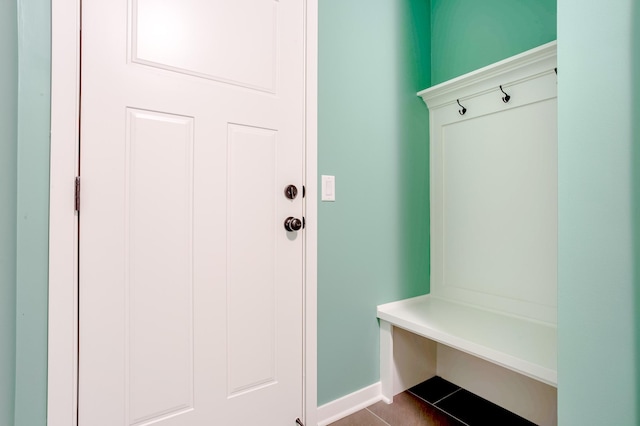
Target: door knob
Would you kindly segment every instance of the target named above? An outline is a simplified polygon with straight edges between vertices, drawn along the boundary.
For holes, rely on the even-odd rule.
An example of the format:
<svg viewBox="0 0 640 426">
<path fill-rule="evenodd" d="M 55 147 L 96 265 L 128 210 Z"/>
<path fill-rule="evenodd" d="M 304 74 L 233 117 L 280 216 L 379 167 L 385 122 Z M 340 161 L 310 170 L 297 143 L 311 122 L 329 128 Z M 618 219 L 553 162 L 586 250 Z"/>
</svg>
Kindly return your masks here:
<svg viewBox="0 0 640 426">
<path fill-rule="evenodd" d="M 285 220 L 284 224 L 284 228 L 289 232 L 299 231 L 299 230 L 303 228 L 303 221 L 299 219 L 293 217 L 289 217 Z"/>
<path fill-rule="evenodd" d="M 289 185 L 285 187 L 285 192 L 284 190 L 285 196 L 286 198 L 291 200 L 295 199 L 298 193 L 298 188 L 294 185 Z"/>
</svg>

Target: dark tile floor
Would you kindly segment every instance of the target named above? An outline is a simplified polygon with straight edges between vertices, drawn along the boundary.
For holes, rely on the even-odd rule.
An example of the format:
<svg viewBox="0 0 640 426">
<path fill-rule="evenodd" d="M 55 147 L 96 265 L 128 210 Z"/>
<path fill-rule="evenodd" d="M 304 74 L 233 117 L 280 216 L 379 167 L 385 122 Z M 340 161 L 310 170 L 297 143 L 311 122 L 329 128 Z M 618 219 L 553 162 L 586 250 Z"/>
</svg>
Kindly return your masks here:
<svg viewBox="0 0 640 426">
<path fill-rule="evenodd" d="M 534 424 L 441 378 L 436 376 L 394 397 L 394 404 L 387 404 L 381 401 L 338 421 L 331 424 L 331 426 L 474 426 L 494 425 L 529 426 Z"/>
</svg>

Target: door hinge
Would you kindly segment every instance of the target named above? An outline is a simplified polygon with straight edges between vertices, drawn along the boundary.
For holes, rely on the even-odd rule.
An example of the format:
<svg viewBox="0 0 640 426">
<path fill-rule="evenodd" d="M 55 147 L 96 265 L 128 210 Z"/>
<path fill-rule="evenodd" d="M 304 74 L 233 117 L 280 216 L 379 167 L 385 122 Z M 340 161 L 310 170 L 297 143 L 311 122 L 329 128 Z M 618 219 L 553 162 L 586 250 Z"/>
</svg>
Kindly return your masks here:
<svg viewBox="0 0 640 426">
<path fill-rule="evenodd" d="M 75 182 L 75 197 L 74 208 L 76 212 L 79 212 L 80 208 L 80 177 L 76 175 Z"/>
<path fill-rule="evenodd" d="M 300 426 L 305 426 L 299 418 L 296 419 L 296 424 Z"/>
</svg>

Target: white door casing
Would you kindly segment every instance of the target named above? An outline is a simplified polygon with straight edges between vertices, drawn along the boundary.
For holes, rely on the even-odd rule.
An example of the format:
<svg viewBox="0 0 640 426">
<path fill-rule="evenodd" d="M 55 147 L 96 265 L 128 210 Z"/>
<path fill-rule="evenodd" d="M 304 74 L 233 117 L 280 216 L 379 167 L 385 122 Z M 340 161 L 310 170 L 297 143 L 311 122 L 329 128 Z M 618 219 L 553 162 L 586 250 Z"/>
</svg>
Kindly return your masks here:
<svg viewBox="0 0 640 426">
<path fill-rule="evenodd" d="M 198 218 L 198 212 L 203 211 L 201 216 L 205 216 L 204 209 L 200 209 L 198 202 L 205 203 L 204 196 L 199 199 L 197 195 L 198 182 L 197 173 L 199 163 L 202 171 L 202 164 L 206 164 L 206 155 L 201 155 L 207 149 L 202 147 L 198 150 L 198 131 L 203 130 L 197 126 L 203 121 L 197 119 L 197 114 L 189 115 L 189 111 L 175 114 L 174 110 L 182 107 L 177 103 L 165 103 L 164 106 L 154 106 L 147 103 L 141 107 L 133 107 L 122 110 L 124 119 L 117 124 L 124 128 L 129 125 L 128 137 L 122 142 L 121 149 L 129 143 L 129 149 L 125 156 L 125 162 L 124 167 L 121 161 L 117 166 L 129 170 L 129 174 L 124 176 L 115 174 L 120 183 L 127 182 L 136 182 L 134 186 L 129 185 L 129 192 L 125 201 L 135 206 L 134 210 L 135 214 L 128 214 L 126 218 L 118 217 L 118 221 L 129 221 L 129 226 L 133 225 L 137 231 L 128 235 L 137 235 L 139 240 L 145 241 L 153 241 L 154 237 L 157 244 L 162 246 L 161 242 L 183 240 L 184 243 L 186 238 L 193 237 L 193 244 L 191 253 L 187 250 L 174 250 L 171 253 L 172 247 L 168 247 L 170 254 L 164 253 L 165 259 L 172 259 L 174 264 L 181 264 L 181 267 L 171 268 L 167 270 L 175 272 L 189 273 L 189 268 L 183 266 L 193 260 L 194 267 L 192 273 L 197 276 L 198 270 L 198 255 L 204 256 L 202 247 L 199 250 L 198 239 L 203 240 L 199 233 L 189 231 L 202 224 L 206 223 L 205 227 L 211 225 L 211 227 L 215 227 L 215 221 L 206 222 L 202 217 Z M 69 182 L 69 177 L 75 174 L 75 163 L 71 158 L 76 150 L 76 142 L 74 142 L 77 136 L 74 125 L 77 121 L 77 102 L 78 62 L 77 64 L 78 54 L 77 50 L 78 42 L 77 33 L 75 33 L 69 24 L 75 23 L 76 31 L 78 27 L 78 5 L 75 1 L 67 0 L 54 0 L 53 4 L 52 15 L 54 25 L 53 38 L 54 42 L 53 51 L 53 69 L 52 74 L 53 80 L 52 109 L 52 164 L 51 187 L 51 216 L 52 224 L 51 228 L 50 275 L 50 319 L 49 372 L 49 405 L 48 420 L 50 425 L 75 424 L 74 412 L 75 410 L 75 368 L 76 364 L 74 342 L 75 328 L 77 324 L 73 313 L 76 305 L 75 301 L 76 295 L 74 282 L 75 278 L 74 256 L 74 224 L 77 220 L 69 210 L 69 202 L 73 199 L 72 189 L 62 184 Z M 315 196 L 311 195 L 304 204 L 305 212 L 308 224 L 305 237 L 305 268 L 304 272 L 306 279 L 304 283 L 304 295 L 302 291 L 297 294 L 298 302 L 298 306 L 302 311 L 302 305 L 303 301 L 306 309 L 304 321 L 304 327 L 306 332 L 304 344 L 306 349 L 304 356 L 305 380 L 304 384 L 305 402 L 305 411 L 304 415 L 307 423 L 313 424 L 315 415 L 315 234 L 316 230 L 313 222 L 315 211 Z M 276 125 L 262 124 L 268 120 L 263 113 L 258 119 L 263 121 L 255 125 L 243 123 L 243 120 L 238 119 L 228 124 L 224 130 L 225 143 L 227 146 L 227 156 L 224 158 L 225 162 L 234 163 L 234 161 L 241 166 L 245 165 L 245 170 L 235 174 L 231 173 L 228 180 L 226 181 L 227 187 L 243 187 L 253 186 L 257 180 L 249 180 L 243 179 L 247 174 L 243 172 L 255 172 L 255 168 L 251 166 L 246 166 L 244 161 L 238 161 L 255 154 L 254 148 L 259 147 L 263 151 L 258 155 L 264 158 L 266 154 L 275 154 L 273 150 L 280 142 L 279 138 L 283 131 Z M 299 134 L 301 139 L 306 139 L 306 168 L 305 172 L 307 176 L 313 176 L 314 178 L 310 179 L 305 179 L 307 182 L 307 194 L 315 194 L 315 127 L 316 127 L 315 114 L 316 109 L 315 102 L 315 88 L 316 74 L 315 65 L 316 61 L 315 48 L 317 4 L 309 1 L 306 5 L 308 9 L 304 11 L 307 17 L 306 41 L 301 37 L 296 41 L 301 44 L 306 43 L 307 54 L 306 63 L 307 67 L 306 72 L 306 100 L 301 99 L 301 102 L 306 101 L 306 117 L 302 115 L 304 112 L 304 105 L 301 104 L 300 111 L 300 117 L 306 118 L 306 134 Z M 180 380 L 187 376 L 181 374 L 185 371 L 194 366 L 197 362 L 190 366 L 176 361 L 172 365 L 174 366 L 179 365 L 187 369 L 174 368 L 168 373 L 169 382 L 177 388 L 163 395 L 169 400 L 157 402 L 155 406 L 153 401 L 146 400 L 138 398 L 135 402 L 134 413 L 132 423 L 144 424 L 146 420 L 156 419 L 173 415 L 189 411 L 188 403 L 181 407 L 175 404 L 171 398 L 175 397 L 179 399 L 190 392 L 181 392 L 180 384 L 184 385 L 184 382 L 180 383 Z M 253 365 L 253 369 L 249 368 L 237 368 L 227 362 L 227 367 L 231 372 L 235 368 L 236 374 L 225 387 L 225 392 L 228 394 L 236 395 L 234 399 L 240 402 L 241 396 L 245 397 L 251 392 L 247 392 L 248 388 L 261 388 L 275 387 L 269 384 L 269 376 L 266 381 L 263 377 L 259 377 L 261 373 L 269 369 L 264 365 Z M 146 213 L 141 206 L 145 203 L 140 203 L 136 204 L 136 199 L 135 195 L 145 194 L 150 190 L 157 189 L 161 184 L 172 189 L 165 191 L 159 191 L 158 196 L 152 200 L 155 204 L 164 207 L 160 215 L 181 214 L 180 219 L 177 226 L 165 230 L 162 236 L 155 235 L 150 225 L 153 220 L 158 220 L 158 215 L 153 213 L 158 209 L 152 209 Z M 155 321 L 166 321 L 165 325 L 170 323 L 181 325 L 183 329 L 177 330 L 172 330 L 173 334 L 169 333 L 163 337 L 165 342 L 170 338 L 182 344 L 173 345 L 178 348 L 175 355 L 175 360 L 165 355 L 163 360 L 161 355 L 153 361 L 162 364 L 162 362 L 171 362 L 177 360 L 184 360 L 189 358 L 188 350 L 190 342 L 195 342 L 197 339 L 197 326 L 194 335 L 185 337 L 184 331 L 189 329 L 188 319 L 184 316 L 177 321 L 167 321 L 162 315 L 161 311 L 152 309 L 150 313 L 155 314 Z M 250 228 L 254 224 L 247 220 L 247 213 L 243 218 L 242 214 L 246 211 L 242 204 L 246 201 L 245 197 L 236 197 L 230 196 L 230 209 L 235 213 L 231 215 L 235 221 L 235 227 L 232 219 L 230 222 L 230 233 L 241 234 L 247 232 L 251 232 Z M 240 82 L 234 81 L 233 90 L 240 91 L 246 96 L 250 93 L 261 92 L 263 97 L 265 93 L 272 98 L 276 96 L 267 94 L 268 91 L 274 92 L 277 86 L 268 87 L 268 79 L 264 81 L 249 81 L 251 76 L 245 76 L 240 77 Z M 136 250 L 140 243 L 135 244 L 130 244 L 129 249 L 134 255 L 135 262 L 137 266 L 134 270 L 133 277 L 137 273 L 151 273 L 160 269 L 154 263 L 158 261 L 158 256 L 153 256 L 145 258 L 146 254 L 145 250 Z M 189 304 L 190 294 L 186 295 L 175 289 L 168 288 L 162 293 L 162 297 L 153 301 L 156 302 L 163 302 L 167 306 L 182 306 L 182 310 L 177 310 L 183 314 L 190 309 Z M 180 74 L 182 79 L 179 88 L 181 90 L 189 85 L 186 81 L 189 79 L 202 80 L 204 79 L 209 80 L 209 84 L 215 85 L 218 90 L 224 90 L 219 87 L 229 88 L 229 79 L 225 80 L 224 76 L 217 75 L 213 72 L 208 76 L 200 70 L 196 73 L 191 73 L 185 77 L 185 73 Z M 147 367 L 147 373 L 142 372 L 142 377 L 140 374 L 136 375 L 137 384 L 128 389 L 139 393 L 137 395 L 155 385 L 153 381 L 154 377 L 149 374 L 152 366 L 147 366 L 139 362 L 137 365 L 143 370 Z M 254 300 L 256 303 L 251 306 L 240 301 L 245 295 L 241 295 L 231 296 L 231 302 L 240 309 L 246 309 L 247 312 L 234 313 L 242 316 L 247 313 L 251 314 L 253 310 L 259 310 L 265 308 L 264 297 L 260 297 L 260 300 Z M 185 66 L 179 66 L 172 69 L 167 66 L 159 70 L 163 66 L 155 67 L 149 67 L 149 64 L 139 64 L 134 65 L 147 71 L 151 70 L 153 75 L 153 79 L 160 79 L 164 78 L 169 74 L 173 75 Z M 86 178 L 83 182 L 83 208 L 89 209 L 89 212 L 83 209 L 83 220 L 87 220 L 91 210 L 91 196 L 97 193 L 90 190 L 91 185 Z M 295 215 L 302 214 L 302 204 L 294 207 L 292 202 L 287 205 L 273 206 L 274 210 L 271 219 L 275 221 L 274 217 L 278 215 L 278 222 L 281 223 L 280 215 L 285 212 L 283 210 L 293 207 L 295 211 L 287 211 L 287 214 L 292 213 Z M 162 163 L 166 166 L 175 166 L 180 170 L 182 179 L 173 179 L 165 174 L 157 173 L 157 168 L 158 162 Z M 232 321 L 231 330 L 237 332 L 236 335 L 240 333 L 252 333 L 259 338 L 261 334 L 251 329 L 245 329 L 242 321 L 236 321 L 236 326 L 233 325 L 234 312 L 231 312 L 230 317 Z M 154 296 L 154 292 L 157 292 L 157 288 L 140 286 L 134 291 L 135 300 L 141 300 L 140 295 L 147 291 L 147 295 Z M 138 333 L 141 329 L 145 333 L 153 330 L 153 326 L 145 329 L 145 321 L 150 319 L 144 315 L 140 318 L 134 318 Z M 113 290 L 113 284 L 109 291 L 105 291 L 106 299 L 101 299 L 102 293 L 98 297 L 101 303 L 109 303 L 108 298 L 113 296 L 113 292 L 121 294 L 115 298 L 122 297 L 122 291 Z M 266 180 L 259 180 L 258 183 L 264 187 L 271 185 L 271 189 L 277 186 L 282 186 L 280 182 L 273 183 L 277 178 L 274 177 L 272 181 Z M 192 298 L 194 312 L 197 312 L 198 304 L 204 305 L 204 301 L 199 298 L 203 293 L 198 293 L 197 297 Z M 301 238 L 297 238 L 297 242 L 290 239 L 284 239 L 280 238 L 279 241 L 280 246 L 289 243 L 294 243 L 291 245 L 300 245 Z M 147 101 L 152 102 L 158 100 L 153 96 L 145 100 L 143 95 L 133 95 L 139 97 L 135 100 L 143 104 Z M 101 157 L 103 153 L 97 154 L 96 161 L 97 167 L 105 166 L 105 157 Z M 160 273 L 157 281 L 158 285 L 172 281 L 168 277 Z M 100 327 L 106 326 L 109 321 L 105 321 L 98 315 L 94 315 Z M 85 159 L 92 155 L 89 149 L 87 153 L 83 152 L 83 176 L 85 171 L 86 163 Z M 146 156 L 144 154 L 145 149 L 149 153 L 153 153 L 154 157 L 153 161 L 145 161 Z M 111 251 L 108 247 L 109 241 L 101 239 L 101 243 L 106 243 L 100 250 L 107 252 Z M 256 328 L 269 329 L 268 321 L 261 321 Z M 241 355 L 243 351 L 243 343 L 241 338 L 235 349 Z M 221 322 L 217 322 L 214 327 L 215 333 L 220 333 L 223 327 Z M 236 365 L 239 361 L 241 366 L 243 361 L 248 366 L 247 359 L 233 356 Z M 151 52 L 138 51 L 138 58 L 146 55 L 146 59 L 152 56 Z M 139 83 L 134 84 L 136 90 L 147 82 L 145 78 L 140 78 Z M 235 268 L 236 273 L 241 275 L 252 272 L 243 270 L 248 268 Z M 201 260 L 199 268 L 204 269 L 209 268 L 209 272 L 214 269 L 211 265 L 205 265 Z M 217 316 L 225 316 L 218 312 L 207 312 L 205 316 L 209 315 L 209 318 Z M 300 374 L 303 360 L 300 352 L 297 357 L 297 361 L 300 366 L 299 370 Z M 142 351 L 143 357 L 137 359 L 144 359 L 144 348 L 138 342 L 136 351 Z M 233 259 L 230 259 L 226 265 L 232 271 L 234 270 Z M 182 253 L 182 259 L 173 259 L 171 254 Z M 255 343 L 254 346 L 259 345 L 268 345 L 268 339 L 263 339 L 262 342 Z M 298 329 L 302 331 L 302 317 L 298 318 Z M 108 108 L 106 100 L 101 97 L 100 101 L 107 110 Z M 98 345 L 109 346 L 98 340 L 92 341 Z M 182 201 L 178 203 L 168 202 L 173 200 L 182 197 Z M 281 8 L 283 2 L 274 2 L 271 3 Z M 144 7 L 149 6 L 144 2 L 138 2 L 138 6 Z M 262 171 L 261 175 L 273 171 L 268 168 Z M 88 23 L 86 20 L 84 30 L 90 32 Z M 115 86 L 111 86 L 108 91 L 113 92 L 117 92 Z M 108 374 L 101 374 L 101 378 L 111 379 Z M 122 93 L 109 93 L 115 97 L 123 95 Z M 177 91 L 176 86 L 171 86 L 172 94 Z M 106 16 L 102 13 L 99 20 L 105 20 Z M 227 112 L 233 109 L 227 106 L 223 112 Z M 256 220 L 254 212 L 252 212 L 251 220 Z M 166 180 L 160 183 L 155 180 L 158 178 Z M 303 271 L 299 270 L 297 273 L 302 278 Z M 287 235 L 282 229 L 279 236 Z M 85 233 L 83 228 L 82 238 L 88 237 Z M 111 269 L 103 269 L 107 273 L 112 273 Z M 99 136 L 109 140 L 109 138 L 103 134 Z M 213 200 L 215 197 L 209 194 L 209 200 Z M 301 256 L 301 250 L 298 250 L 296 255 Z M 212 160 L 217 161 L 221 164 L 219 157 Z M 241 246 L 234 249 L 241 250 L 245 248 Z M 272 262 L 271 267 L 276 269 L 275 263 Z M 88 271 L 95 271 L 95 267 L 91 267 Z M 158 146 L 165 147 L 159 151 L 157 150 Z M 218 74 L 224 74 L 225 70 L 221 70 Z M 250 188 L 259 192 L 260 188 Z M 190 172 L 194 177 L 193 181 L 190 178 Z M 118 199 L 118 194 L 113 193 L 114 197 Z M 163 62 L 161 57 L 159 61 L 155 58 L 158 63 Z M 114 208 L 109 206 L 110 203 L 106 203 L 107 208 Z M 150 232 L 145 238 L 144 232 Z M 81 339 L 81 345 L 84 345 L 84 339 Z M 302 406 L 296 410 L 302 412 Z M 251 116 L 244 121 L 251 121 Z M 301 168 L 302 161 L 297 161 Z M 210 211 L 215 210 L 215 207 L 210 207 Z M 104 120 L 104 117 L 100 117 L 98 121 Z M 250 247 L 252 249 L 260 250 L 260 248 Z M 213 148 L 210 149 L 209 155 L 213 152 Z M 132 357 L 140 356 L 139 352 Z M 285 151 L 285 156 L 291 151 Z M 154 174 L 153 179 L 147 179 Z M 252 253 L 242 253 L 249 256 Z M 285 269 L 280 265 L 279 270 Z M 170 304 L 167 303 L 169 299 L 172 299 Z M 282 194 L 281 187 L 278 194 Z M 272 312 L 276 312 L 272 305 Z M 84 328 L 81 332 L 88 332 Z M 274 382 L 273 377 L 270 378 L 271 382 Z M 244 417 L 244 421 L 247 421 L 248 417 Z M 87 93 L 83 93 L 84 96 L 89 96 Z M 189 207 L 191 200 L 194 203 Z M 104 233 L 105 236 L 109 237 L 108 233 Z M 262 294 L 269 295 L 268 291 Z M 215 348 L 210 348 L 211 351 L 215 351 Z M 107 50 L 103 52 L 106 57 Z M 154 145 L 151 144 L 150 140 L 153 140 Z M 108 84 L 103 81 L 103 86 Z M 269 216 L 268 211 L 264 216 Z M 170 245 L 165 244 L 165 249 Z M 177 423 L 184 424 L 181 420 Z M 112 24 L 108 28 L 113 29 Z M 143 62 L 144 58 L 137 62 Z M 212 76 L 221 78 L 209 78 Z M 126 93 L 127 97 L 132 93 Z M 301 153 L 293 155 L 299 155 L 301 159 Z M 194 278 L 194 284 L 198 280 Z M 251 304 L 252 300 L 246 300 Z M 289 311 L 286 308 L 281 311 Z M 299 341 L 299 347 L 303 343 Z M 240 404 L 246 406 L 246 402 Z M 157 308 L 160 305 L 153 305 Z M 128 351 L 131 357 L 132 352 Z M 191 375 L 192 378 L 198 375 Z M 238 102 L 239 106 L 243 102 Z M 273 131 L 278 129 L 278 133 Z M 289 178 L 285 180 L 289 183 Z M 236 215 L 236 211 L 241 212 Z M 194 256 L 190 260 L 189 256 Z M 302 261 L 298 263 L 302 266 Z M 131 291 L 128 296 L 132 296 Z M 83 292 L 82 297 L 86 297 Z M 88 340 L 87 344 L 92 344 Z M 84 357 L 82 361 L 87 361 Z M 282 371 L 277 371 L 278 375 Z M 264 419 L 263 414 L 260 419 Z M 192 162 L 188 161 L 191 157 Z M 193 188 L 196 192 L 192 193 Z M 193 199 L 189 200 L 190 195 Z M 86 260 L 91 261 L 90 257 Z M 249 89 L 245 86 L 251 86 Z M 209 127 L 215 127 L 213 124 Z M 302 334 L 295 332 L 300 336 Z M 301 393 L 299 388 L 298 394 Z M 190 139 L 193 135 L 194 139 Z M 178 143 L 170 143 L 173 141 Z M 297 180 L 301 180 L 300 176 Z M 149 346 L 145 349 L 149 350 Z M 278 376 L 278 378 L 285 376 Z"/>
</svg>

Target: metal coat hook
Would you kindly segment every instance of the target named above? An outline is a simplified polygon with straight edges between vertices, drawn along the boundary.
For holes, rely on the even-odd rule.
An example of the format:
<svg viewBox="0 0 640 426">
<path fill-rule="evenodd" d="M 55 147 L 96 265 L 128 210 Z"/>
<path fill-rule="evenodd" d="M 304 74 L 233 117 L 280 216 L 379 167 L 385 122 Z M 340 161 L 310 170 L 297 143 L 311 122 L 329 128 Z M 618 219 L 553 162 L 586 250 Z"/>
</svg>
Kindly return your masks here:
<svg viewBox="0 0 640 426">
<path fill-rule="evenodd" d="M 501 98 L 504 103 L 508 103 L 510 101 L 511 97 L 511 96 L 506 93 L 503 89 L 501 85 L 499 86 L 501 91 L 505 96 Z"/>
<path fill-rule="evenodd" d="M 462 109 L 458 111 L 460 115 L 464 115 L 467 111 L 467 110 L 464 106 L 463 107 L 460 103 L 458 98 L 457 101 L 458 104 Z"/>
</svg>

